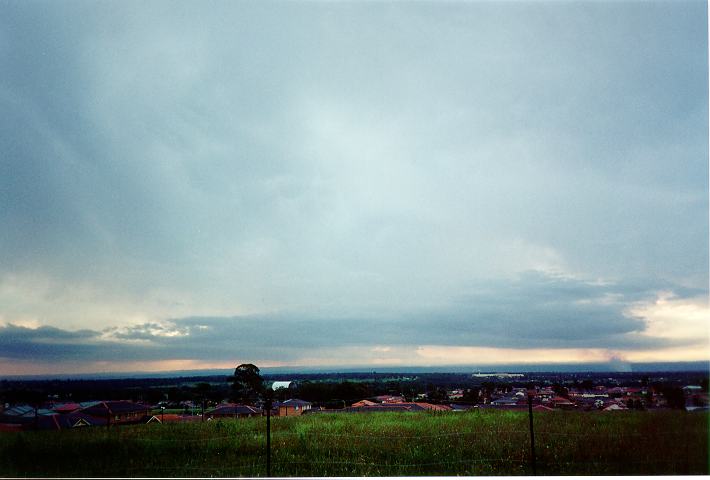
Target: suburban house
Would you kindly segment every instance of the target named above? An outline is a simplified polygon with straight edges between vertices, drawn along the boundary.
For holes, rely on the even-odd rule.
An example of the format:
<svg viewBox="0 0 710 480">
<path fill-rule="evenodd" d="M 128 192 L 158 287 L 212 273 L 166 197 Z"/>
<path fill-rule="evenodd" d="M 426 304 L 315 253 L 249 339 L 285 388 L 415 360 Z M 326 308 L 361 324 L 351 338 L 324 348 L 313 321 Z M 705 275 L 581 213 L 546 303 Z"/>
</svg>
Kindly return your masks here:
<svg viewBox="0 0 710 480">
<path fill-rule="evenodd" d="M 75 412 L 81 409 L 83 406 L 77 403 L 69 402 L 71 403 L 55 404 L 52 408 L 53 411 L 60 414 L 67 414 Z"/>
<path fill-rule="evenodd" d="M 464 395 L 464 391 L 461 389 L 456 389 L 447 392 L 447 396 L 449 400 L 458 400 L 462 399 Z"/>
<path fill-rule="evenodd" d="M 81 427 L 106 425 L 106 420 L 92 417 L 78 412 L 67 414 L 47 413 L 29 416 L 20 416 L 13 418 L 8 417 L 3 420 L 5 428 L 0 428 L 0 431 L 44 430 L 60 430 Z"/>
<path fill-rule="evenodd" d="M 159 424 L 164 423 L 178 423 L 193 422 L 197 422 L 201 420 L 201 416 L 197 416 L 177 414 L 161 414 L 163 413 L 153 415 L 146 419 L 145 424 L 155 423 Z"/>
<path fill-rule="evenodd" d="M 550 404 L 553 408 L 570 409 L 575 408 L 575 404 L 568 399 L 560 396 L 556 396 L 550 400 Z"/>
<path fill-rule="evenodd" d="M 312 404 L 309 402 L 297 399 L 289 399 L 283 402 L 274 402 L 274 408 L 277 409 L 277 416 L 297 416 L 302 414 L 311 410 Z"/>
<path fill-rule="evenodd" d="M 95 418 L 80 412 L 73 412 L 75 413 L 47 415 L 40 417 L 38 427 L 40 429 L 58 430 L 94 426 L 105 426 L 107 423 L 106 419 Z"/>
<path fill-rule="evenodd" d="M 262 411 L 254 407 L 240 404 L 223 404 L 209 411 L 205 412 L 205 414 L 208 419 L 219 418 L 245 418 L 247 417 L 262 416 Z"/>
<path fill-rule="evenodd" d="M 378 403 L 388 404 L 397 403 L 402 403 L 406 401 L 404 397 L 400 396 L 388 395 L 381 395 L 383 396 L 378 396 L 373 398 L 374 401 Z"/>
<path fill-rule="evenodd" d="M 149 417 L 151 413 L 151 408 L 146 405 L 129 401 L 103 401 L 83 409 L 78 412 L 89 416 L 94 419 L 102 419 L 111 424 L 120 424 L 141 423 L 145 417 Z"/>
<path fill-rule="evenodd" d="M 499 398 L 491 401 L 490 404 L 494 406 L 510 406 L 517 405 L 519 400 L 518 396 L 512 395 L 514 396 L 508 396 Z"/>
<path fill-rule="evenodd" d="M 54 413 L 52 410 L 44 408 L 36 408 L 30 405 L 22 404 L 24 405 L 17 405 L 11 408 L 5 409 L 2 416 L 12 419 L 29 418 L 33 418 L 37 415 L 50 415 Z"/>
</svg>

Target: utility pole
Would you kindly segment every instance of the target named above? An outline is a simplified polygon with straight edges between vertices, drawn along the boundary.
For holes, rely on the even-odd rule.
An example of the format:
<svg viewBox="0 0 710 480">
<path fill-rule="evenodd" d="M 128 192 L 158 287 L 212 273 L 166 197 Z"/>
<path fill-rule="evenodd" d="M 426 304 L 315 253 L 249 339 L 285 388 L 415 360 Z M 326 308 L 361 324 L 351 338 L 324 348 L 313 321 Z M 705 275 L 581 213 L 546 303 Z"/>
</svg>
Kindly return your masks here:
<svg viewBox="0 0 710 480">
<path fill-rule="evenodd" d="M 535 442 L 534 440 L 533 417 L 532 402 L 533 394 L 533 390 L 528 390 L 529 424 L 530 434 L 531 456 L 531 460 L 533 472 L 533 475 L 537 476 L 536 467 Z"/>
</svg>

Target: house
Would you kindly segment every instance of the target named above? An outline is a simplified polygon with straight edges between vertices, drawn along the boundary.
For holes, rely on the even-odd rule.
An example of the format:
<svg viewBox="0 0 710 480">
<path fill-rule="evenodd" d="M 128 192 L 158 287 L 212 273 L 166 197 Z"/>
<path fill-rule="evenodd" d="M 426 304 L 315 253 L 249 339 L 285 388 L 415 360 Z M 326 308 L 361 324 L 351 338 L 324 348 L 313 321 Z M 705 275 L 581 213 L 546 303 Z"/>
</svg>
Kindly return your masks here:
<svg viewBox="0 0 710 480">
<path fill-rule="evenodd" d="M 520 399 L 516 396 L 505 396 L 507 397 L 502 397 L 494 400 L 490 402 L 491 405 L 496 406 L 504 406 L 517 405 L 519 400 Z"/>
<path fill-rule="evenodd" d="M 553 408 L 569 409 L 573 409 L 576 405 L 568 399 L 563 397 L 557 396 L 551 399 L 550 402 Z"/>
<path fill-rule="evenodd" d="M 626 396 L 639 395 L 646 395 L 647 393 L 647 389 L 638 387 L 625 387 L 624 389 Z"/>
<path fill-rule="evenodd" d="M 201 416 L 196 416 L 176 414 L 164 414 L 156 414 L 144 419 L 146 424 L 155 423 L 175 423 L 196 422 L 201 420 Z"/>
<path fill-rule="evenodd" d="M 16 430 L 62 430 L 74 428 L 106 425 L 106 419 L 94 418 L 76 411 L 75 413 L 65 414 L 54 413 L 46 415 L 39 415 L 36 417 L 19 417 L 17 421 L 12 423 Z"/>
<path fill-rule="evenodd" d="M 39 408 L 37 409 L 30 405 L 23 404 L 21 405 L 17 405 L 7 409 L 6 408 L 2 415 L 9 417 L 33 417 L 36 415 L 45 415 L 53 413 L 51 410 Z"/>
<path fill-rule="evenodd" d="M 219 418 L 244 418 L 248 417 L 261 416 L 262 411 L 254 407 L 240 404 L 223 404 L 209 411 L 205 412 L 205 414 L 208 419 Z"/>
<path fill-rule="evenodd" d="M 356 402 L 351 405 L 352 407 L 356 407 L 369 406 L 378 405 L 378 403 L 365 399 L 360 401 Z"/>
<path fill-rule="evenodd" d="M 312 404 L 309 402 L 298 399 L 289 399 L 283 402 L 275 402 L 274 407 L 277 411 L 277 416 L 297 416 L 302 414 L 311 410 Z"/>
<path fill-rule="evenodd" d="M 20 425 L 22 429 L 28 429 L 39 428 L 40 422 L 41 424 L 46 416 L 57 415 L 54 411 L 44 408 L 38 408 L 28 405 L 17 405 L 10 408 L 6 408 L 2 414 L 0 414 L 0 423 L 7 424 Z"/>
<path fill-rule="evenodd" d="M 108 423 L 106 419 L 96 418 L 90 416 L 79 412 L 64 414 L 57 414 L 45 416 L 40 418 L 39 427 L 41 429 L 59 430 L 66 429 L 86 427 L 97 426 L 104 426 Z"/>
<path fill-rule="evenodd" d="M 396 403 L 402 403 L 406 401 L 405 397 L 400 396 L 390 395 L 381 395 L 383 396 L 378 396 L 373 398 L 373 400 L 379 403 L 387 404 Z"/>
<path fill-rule="evenodd" d="M 102 419 L 111 424 L 122 424 L 141 423 L 143 418 L 150 415 L 151 408 L 144 404 L 121 400 L 122 401 L 103 401 L 82 409 L 78 412 L 89 416 L 94 419 Z"/>
<path fill-rule="evenodd" d="M 541 401 L 546 402 L 556 396 L 555 391 L 548 387 L 546 387 L 541 389 L 535 393 L 535 397 L 540 399 Z"/>
<path fill-rule="evenodd" d="M 82 407 L 79 403 L 68 402 L 70 403 L 56 404 L 52 408 L 54 412 L 61 414 L 66 414 L 70 413 L 75 412 L 81 409 Z"/>
<path fill-rule="evenodd" d="M 624 388 L 620 387 L 612 387 L 614 388 L 609 388 L 607 392 L 610 398 L 616 398 L 622 396 L 626 395 L 626 391 Z"/>
<path fill-rule="evenodd" d="M 464 395 L 464 391 L 460 389 L 458 389 L 447 392 L 447 396 L 449 400 L 458 400 L 462 399 Z"/>
<path fill-rule="evenodd" d="M 710 396 L 700 388 L 692 388 L 684 387 L 685 397 L 685 410 L 688 411 L 706 410 L 710 409 Z"/>
</svg>

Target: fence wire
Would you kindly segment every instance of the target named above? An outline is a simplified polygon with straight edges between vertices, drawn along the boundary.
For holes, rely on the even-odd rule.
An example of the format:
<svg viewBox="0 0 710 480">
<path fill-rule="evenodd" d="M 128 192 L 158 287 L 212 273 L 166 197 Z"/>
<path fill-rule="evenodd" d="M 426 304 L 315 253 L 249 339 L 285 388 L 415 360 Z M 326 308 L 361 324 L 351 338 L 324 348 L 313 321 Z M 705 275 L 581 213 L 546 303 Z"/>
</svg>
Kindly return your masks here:
<svg viewBox="0 0 710 480">
<path fill-rule="evenodd" d="M 455 431 L 423 434 L 397 433 L 386 434 L 342 433 L 311 431 L 272 431 L 272 456 L 271 466 L 277 473 L 305 471 L 319 473 L 325 466 L 339 472 L 343 467 L 365 467 L 379 471 L 390 472 L 400 469 L 430 469 L 434 467 L 444 467 L 443 472 L 457 473 L 455 465 L 499 467 L 506 464 L 518 468 L 515 472 L 524 473 L 529 470 L 530 452 L 527 441 L 530 431 L 525 428 L 516 429 Z M 281 459 L 281 447 L 293 441 L 317 450 L 329 445 L 331 439 L 351 439 L 358 444 L 364 439 L 378 443 L 383 441 L 392 445 L 402 441 L 412 448 L 431 445 L 431 439 L 462 439 L 469 446 L 485 443 L 490 448 L 498 448 L 511 454 L 507 456 L 488 456 L 460 459 L 451 458 L 434 461 L 382 461 L 382 456 L 387 456 L 388 452 L 386 448 L 377 452 L 378 457 L 368 460 L 361 456 L 351 459 L 341 459 L 337 457 L 338 449 L 334 448 L 332 458 L 309 458 L 309 450 L 304 451 L 301 458 L 296 457 Z M 698 460 L 671 458 L 594 458 L 588 459 L 548 458 L 546 450 L 553 439 L 576 439 L 573 445 L 582 445 L 581 439 L 587 439 L 591 442 L 603 440 L 612 451 L 614 445 L 621 445 L 625 438 L 639 439 L 648 438 L 648 444 L 661 437 L 688 441 L 688 436 L 707 435 L 708 430 L 690 429 L 679 431 L 641 432 L 569 432 L 546 429 L 535 429 L 535 435 L 538 445 L 537 465 L 542 473 L 578 466 L 586 473 L 596 471 L 598 467 L 622 466 L 628 469 L 639 465 L 660 467 L 665 466 L 675 471 L 687 464 L 698 463 Z M 255 463 L 208 465 L 151 466 L 148 471 L 165 472 L 175 471 L 198 472 L 237 475 L 243 472 L 249 476 L 263 476 L 266 467 L 264 447 L 266 431 L 252 431 L 190 438 L 180 437 L 154 438 L 126 435 L 121 435 L 121 440 L 141 444 L 169 444 L 191 448 L 196 444 L 208 445 L 221 443 L 226 453 L 232 447 L 238 447 L 245 441 L 252 441 L 251 448 L 260 447 L 262 452 L 253 458 Z M 498 438 L 502 446 L 491 447 L 490 437 Z M 128 469 L 129 472 L 146 471 L 145 467 L 135 466 Z M 238 458 L 240 451 L 231 452 Z M 348 452 L 342 452 L 347 458 Z"/>
<path fill-rule="evenodd" d="M 530 474 L 532 461 L 529 441 L 530 431 L 528 427 L 497 429 L 483 424 L 479 430 L 445 431 L 416 433 L 412 431 L 378 431 L 370 433 L 359 429 L 349 432 L 318 431 L 313 424 L 290 424 L 296 431 L 284 429 L 289 425 L 276 423 L 271 431 L 271 472 L 279 477 L 306 473 L 310 476 L 337 475 L 387 475 L 423 472 L 427 474 L 470 475 Z M 647 424 L 641 431 L 622 430 L 631 426 L 621 424 L 609 431 L 593 430 L 608 426 L 592 424 L 586 431 L 565 431 L 543 423 L 535 425 L 536 465 L 540 474 L 591 474 L 708 473 L 708 429 L 655 430 L 655 426 Z M 167 452 L 153 463 L 124 465 L 124 471 L 131 476 L 142 476 L 152 472 L 178 476 L 208 474 L 218 476 L 267 476 L 266 429 L 244 431 L 239 419 L 213 428 L 198 429 L 193 436 L 179 436 L 187 430 L 169 429 L 159 438 L 146 436 L 140 429 L 122 429 L 98 431 L 97 443 L 119 440 L 123 448 Z M 659 440 L 669 451 L 652 452 Z M 192 459 L 189 454 L 199 450 L 200 456 Z M 65 442 L 61 434 L 56 438 L 59 445 Z M 705 443 L 698 445 L 697 441 L 704 438 Z"/>
</svg>

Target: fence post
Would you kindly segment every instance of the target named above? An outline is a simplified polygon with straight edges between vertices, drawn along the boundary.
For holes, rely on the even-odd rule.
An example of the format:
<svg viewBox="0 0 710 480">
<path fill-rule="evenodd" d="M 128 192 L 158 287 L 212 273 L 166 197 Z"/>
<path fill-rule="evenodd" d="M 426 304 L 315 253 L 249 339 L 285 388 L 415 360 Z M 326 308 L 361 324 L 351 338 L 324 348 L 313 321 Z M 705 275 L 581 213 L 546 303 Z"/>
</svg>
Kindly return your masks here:
<svg viewBox="0 0 710 480">
<path fill-rule="evenodd" d="M 266 424 L 267 430 L 266 444 L 267 454 L 267 477 L 271 477 L 271 452 L 270 429 L 270 418 L 271 414 L 272 400 L 271 396 L 267 391 L 267 396 L 265 404 L 266 410 L 266 416 L 267 420 Z"/>
<path fill-rule="evenodd" d="M 528 391 L 528 396 L 529 426 L 530 434 L 531 456 L 531 461 L 532 465 L 533 475 L 537 476 L 536 467 L 535 441 L 534 435 L 533 420 L 532 399 L 532 395 L 531 391 Z"/>
</svg>

